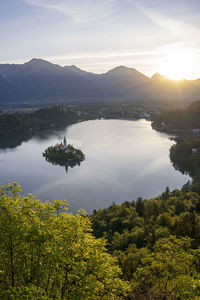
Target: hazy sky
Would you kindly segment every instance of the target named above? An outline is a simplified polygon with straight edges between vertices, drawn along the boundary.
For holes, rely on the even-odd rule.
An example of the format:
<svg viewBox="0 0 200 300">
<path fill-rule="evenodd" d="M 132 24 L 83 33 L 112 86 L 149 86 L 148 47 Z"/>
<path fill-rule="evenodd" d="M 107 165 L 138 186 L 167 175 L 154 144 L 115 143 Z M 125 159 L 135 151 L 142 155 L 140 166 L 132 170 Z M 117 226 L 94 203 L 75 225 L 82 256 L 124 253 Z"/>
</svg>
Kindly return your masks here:
<svg viewBox="0 0 200 300">
<path fill-rule="evenodd" d="M 34 57 L 42 58 L 61 65 L 70 65 L 74 64 L 83 69 L 94 72 L 101 73 L 119 65 L 125 65 L 136 68 L 150 77 L 154 72 L 161 72 L 168 76 L 166 69 L 171 65 L 175 68 L 176 63 L 180 71 L 181 65 L 186 71 L 184 76 L 190 78 L 200 77 L 200 0 L 194 0 L 0 0 L 0 63 L 11 62 L 21 63 Z"/>
</svg>

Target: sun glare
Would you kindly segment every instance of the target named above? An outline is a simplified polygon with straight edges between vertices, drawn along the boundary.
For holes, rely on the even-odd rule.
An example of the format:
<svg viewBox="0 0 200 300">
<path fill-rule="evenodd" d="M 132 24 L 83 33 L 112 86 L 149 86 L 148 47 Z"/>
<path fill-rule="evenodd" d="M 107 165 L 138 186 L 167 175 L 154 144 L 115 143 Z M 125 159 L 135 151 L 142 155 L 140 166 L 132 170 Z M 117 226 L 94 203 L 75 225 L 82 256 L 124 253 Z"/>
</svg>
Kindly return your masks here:
<svg viewBox="0 0 200 300">
<path fill-rule="evenodd" d="M 195 79 L 197 70 L 196 69 L 197 64 L 197 60 L 195 52 L 193 50 L 189 50 L 181 49 L 182 48 L 174 50 L 170 50 L 167 54 L 165 58 L 163 58 L 160 64 L 159 73 L 169 78 L 174 80 L 189 79 Z"/>
</svg>

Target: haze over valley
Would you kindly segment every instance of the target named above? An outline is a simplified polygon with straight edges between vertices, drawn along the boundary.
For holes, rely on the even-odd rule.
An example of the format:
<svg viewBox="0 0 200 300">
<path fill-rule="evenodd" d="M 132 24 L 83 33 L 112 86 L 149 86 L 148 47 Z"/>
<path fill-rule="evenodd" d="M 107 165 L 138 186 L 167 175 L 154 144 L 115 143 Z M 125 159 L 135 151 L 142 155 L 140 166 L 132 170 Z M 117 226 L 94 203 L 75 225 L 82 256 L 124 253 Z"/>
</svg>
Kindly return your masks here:
<svg viewBox="0 0 200 300">
<path fill-rule="evenodd" d="M 23 103 L 29 103 L 39 102 L 43 103 L 60 101 L 79 100 L 85 102 L 99 100 L 113 100 L 117 99 L 123 101 L 142 101 L 168 103 L 173 103 L 177 104 L 184 103 L 190 103 L 198 99 L 200 92 L 200 79 L 190 80 L 185 79 L 177 81 L 167 78 L 160 74 L 156 73 L 150 78 L 133 68 L 129 68 L 125 66 L 119 66 L 103 74 L 96 74 L 84 71 L 74 66 L 68 66 L 62 67 L 41 59 L 34 59 L 23 64 L 0 64 L 0 104 Z"/>
</svg>

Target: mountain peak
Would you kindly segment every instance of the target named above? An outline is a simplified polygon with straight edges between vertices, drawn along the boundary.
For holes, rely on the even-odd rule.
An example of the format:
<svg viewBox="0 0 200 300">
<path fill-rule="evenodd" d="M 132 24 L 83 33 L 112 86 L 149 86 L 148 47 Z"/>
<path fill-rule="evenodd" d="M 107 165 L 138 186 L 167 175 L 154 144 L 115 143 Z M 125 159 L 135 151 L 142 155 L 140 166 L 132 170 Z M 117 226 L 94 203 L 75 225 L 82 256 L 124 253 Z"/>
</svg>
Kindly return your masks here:
<svg viewBox="0 0 200 300">
<path fill-rule="evenodd" d="M 116 70 L 124 70 L 131 69 L 126 66 L 122 65 L 121 65 L 116 67 L 112 70 L 118 71 Z"/>
<path fill-rule="evenodd" d="M 23 66 L 27 69 L 31 71 L 39 72 L 43 73 L 50 72 L 54 72 L 62 69 L 62 67 L 56 64 L 54 64 L 45 60 L 37 58 L 34 58 L 29 61 L 25 63 L 24 64 Z"/>
<path fill-rule="evenodd" d="M 45 60 L 38 58 L 34 58 L 29 61 L 24 64 L 28 65 L 53 65 L 51 63 Z"/>
<path fill-rule="evenodd" d="M 114 68 L 107 72 L 108 73 L 112 73 L 110 72 L 115 73 L 119 73 L 131 71 L 131 72 L 134 71 L 139 72 L 137 70 L 133 68 L 129 68 L 126 66 L 121 65 L 119 66 L 118 66 Z"/>
<path fill-rule="evenodd" d="M 80 69 L 75 65 L 63 67 L 39 58 L 34 58 L 24 64 L 0 64 L 0 90 L 3 90 L 0 94 L 0 103 L 13 103 L 16 101 L 26 101 L 30 98 L 30 102 L 46 100 L 50 100 L 57 101 L 57 99 L 87 99 L 131 99 L 135 100 L 156 99 L 177 99 L 177 86 L 180 82 L 173 81 L 157 73 L 153 75 L 151 79 L 136 69 L 121 65 L 103 74 L 94 74 Z M 191 81 L 181 80 L 182 94 L 185 100 L 190 99 L 196 99 L 200 92 L 200 85 L 199 81 Z"/>
<path fill-rule="evenodd" d="M 74 65 L 69 66 L 70 69 L 75 70 L 79 70 L 83 71 L 81 69 Z"/>
<path fill-rule="evenodd" d="M 165 76 L 159 73 L 155 73 L 151 78 L 151 79 L 156 80 L 160 80 L 167 79 Z"/>
<path fill-rule="evenodd" d="M 121 65 L 107 72 L 106 75 L 110 75 L 115 77 L 118 78 L 136 79 L 139 80 L 139 79 L 148 80 L 149 78 L 140 72 L 136 69 L 135 68 L 131 68 Z"/>
</svg>

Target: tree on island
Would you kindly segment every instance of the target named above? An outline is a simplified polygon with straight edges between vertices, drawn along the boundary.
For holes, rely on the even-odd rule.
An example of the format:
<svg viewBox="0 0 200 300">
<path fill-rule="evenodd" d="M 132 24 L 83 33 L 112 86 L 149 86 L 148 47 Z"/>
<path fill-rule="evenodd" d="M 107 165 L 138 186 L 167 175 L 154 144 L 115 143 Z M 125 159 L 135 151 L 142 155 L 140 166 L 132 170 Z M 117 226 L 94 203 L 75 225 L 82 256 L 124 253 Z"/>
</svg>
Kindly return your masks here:
<svg viewBox="0 0 200 300">
<path fill-rule="evenodd" d="M 75 165 L 76 164 L 80 165 L 81 161 L 82 161 L 86 158 L 85 157 L 82 151 L 73 147 L 73 146 L 69 144 L 67 145 L 66 139 L 64 136 L 64 143 L 58 144 L 57 144 L 54 146 L 48 147 L 43 154 L 47 161 L 51 162 L 54 164 L 64 165 L 72 163 Z"/>
</svg>

